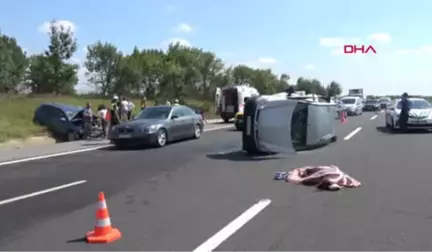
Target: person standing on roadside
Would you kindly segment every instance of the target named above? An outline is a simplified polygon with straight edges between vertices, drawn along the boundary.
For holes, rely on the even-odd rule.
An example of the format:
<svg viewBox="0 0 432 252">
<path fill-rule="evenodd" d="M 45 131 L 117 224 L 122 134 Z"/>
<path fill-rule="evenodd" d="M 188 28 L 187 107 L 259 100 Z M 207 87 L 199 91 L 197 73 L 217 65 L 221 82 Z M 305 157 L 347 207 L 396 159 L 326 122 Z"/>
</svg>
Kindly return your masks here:
<svg viewBox="0 0 432 252">
<path fill-rule="evenodd" d="M 124 96 L 121 101 L 121 105 L 120 109 L 121 113 L 120 118 L 121 116 L 121 120 L 127 120 L 128 110 L 129 105 L 127 100 Z"/>
<path fill-rule="evenodd" d="M 120 123 L 119 106 L 119 100 L 118 96 L 115 95 L 112 100 L 111 102 L 110 111 L 111 119 L 110 124 L 110 128 L 114 126 L 119 124 Z"/>
<path fill-rule="evenodd" d="M 93 113 L 91 107 L 91 103 L 87 102 L 83 112 L 83 121 L 84 125 L 83 134 L 84 139 L 89 139 L 91 135 L 93 119 Z"/>
<path fill-rule="evenodd" d="M 407 93 L 403 93 L 401 99 L 400 104 L 401 102 L 401 111 L 399 119 L 399 125 L 401 130 L 404 131 L 406 130 L 409 116 L 409 112 L 411 108 L 411 102 Z"/>
<path fill-rule="evenodd" d="M 102 136 L 104 139 L 107 135 L 107 123 L 106 116 L 108 112 L 108 111 L 105 105 L 101 105 L 98 110 L 98 115 L 100 122 L 102 130 Z"/>
<path fill-rule="evenodd" d="M 132 119 L 134 108 L 135 110 L 135 104 L 129 99 L 127 99 L 128 104 L 127 108 L 128 106 L 127 115 L 127 119 L 130 120 Z"/>
</svg>

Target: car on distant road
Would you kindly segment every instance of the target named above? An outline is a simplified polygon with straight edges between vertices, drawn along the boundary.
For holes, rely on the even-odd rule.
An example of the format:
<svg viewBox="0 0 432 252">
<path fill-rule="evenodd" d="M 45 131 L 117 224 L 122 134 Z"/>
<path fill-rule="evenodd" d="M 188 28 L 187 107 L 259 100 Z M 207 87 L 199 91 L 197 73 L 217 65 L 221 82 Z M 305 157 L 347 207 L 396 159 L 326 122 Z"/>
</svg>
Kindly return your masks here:
<svg viewBox="0 0 432 252">
<path fill-rule="evenodd" d="M 83 108 L 64 104 L 52 103 L 43 103 L 35 110 L 34 115 L 33 122 L 42 126 L 46 127 L 55 137 L 65 141 L 71 141 L 81 139 L 83 131 L 82 124 Z"/>
<path fill-rule="evenodd" d="M 192 138 L 199 139 L 202 135 L 204 127 L 203 117 L 190 108 L 185 106 L 173 106 L 163 105 L 161 106 L 156 106 L 148 107 L 141 111 L 134 119 L 112 127 L 109 132 L 108 137 L 111 142 L 119 148 L 131 146 L 154 145 L 158 147 L 164 147 L 168 142 Z"/>
<path fill-rule="evenodd" d="M 390 98 L 386 97 L 382 98 L 379 101 L 381 109 L 388 109 L 386 108 L 392 104 L 392 100 Z"/>
<path fill-rule="evenodd" d="M 378 100 L 373 99 L 369 99 L 368 101 L 367 99 L 363 107 L 363 111 L 376 111 L 380 110 L 380 104 Z"/>
<path fill-rule="evenodd" d="M 407 129 L 432 129 L 432 106 L 428 101 L 423 98 L 410 98 L 411 103 L 411 107 L 407 124 Z M 385 120 L 386 128 L 393 130 L 399 129 L 399 118 L 401 111 L 401 100 L 399 99 L 387 109 L 385 116 Z"/>
<path fill-rule="evenodd" d="M 348 97 L 343 97 L 340 101 L 342 105 L 342 106 L 347 113 L 347 115 L 359 115 L 363 113 L 363 107 L 362 100 L 360 97 L 352 96 L 346 96 Z"/>
</svg>

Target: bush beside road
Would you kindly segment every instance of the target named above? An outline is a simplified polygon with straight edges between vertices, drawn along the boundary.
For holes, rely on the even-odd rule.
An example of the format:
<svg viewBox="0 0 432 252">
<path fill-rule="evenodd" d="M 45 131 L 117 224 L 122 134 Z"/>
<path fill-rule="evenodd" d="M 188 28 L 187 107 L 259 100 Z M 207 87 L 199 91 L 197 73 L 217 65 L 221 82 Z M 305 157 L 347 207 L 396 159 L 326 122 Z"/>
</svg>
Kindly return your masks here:
<svg viewBox="0 0 432 252">
<path fill-rule="evenodd" d="M 13 139 L 24 139 L 33 136 L 47 135 L 47 132 L 41 127 L 33 123 L 34 110 L 41 104 L 47 102 L 52 102 L 80 106 L 84 106 L 86 102 L 91 102 L 95 110 L 99 104 L 109 105 L 110 101 L 110 97 L 104 98 L 100 97 L 98 98 L 86 96 L 35 96 L 31 97 L 25 96 L 9 96 L 0 98 L 0 108 L 2 108 L 2 113 L 0 113 L 0 143 Z M 196 108 L 201 108 L 205 109 L 205 118 L 215 118 L 214 110 L 209 103 L 187 99 L 186 104 Z M 140 99 L 132 99 L 136 107 L 134 113 L 135 114 L 139 113 Z M 147 106 L 151 106 L 155 103 L 151 101 L 147 101 Z"/>
</svg>

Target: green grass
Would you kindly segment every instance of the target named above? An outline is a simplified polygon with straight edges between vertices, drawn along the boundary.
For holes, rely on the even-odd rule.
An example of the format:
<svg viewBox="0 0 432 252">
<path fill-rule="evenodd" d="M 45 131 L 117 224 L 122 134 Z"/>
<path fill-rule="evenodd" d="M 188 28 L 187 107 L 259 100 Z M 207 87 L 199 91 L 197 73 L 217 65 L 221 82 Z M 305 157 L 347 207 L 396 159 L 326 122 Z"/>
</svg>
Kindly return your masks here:
<svg viewBox="0 0 432 252">
<path fill-rule="evenodd" d="M 101 104 L 108 106 L 110 102 L 110 98 L 79 97 L 67 96 L 39 96 L 35 97 L 21 96 L 5 96 L 0 98 L 0 142 L 4 142 L 11 139 L 21 139 L 33 136 L 47 135 L 47 132 L 41 127 L 33 123 L 34 110 L 41 104 L 45 102 L 53 102 L 80 106 L 84 106 L 86 102 L 92 103 L 93 107 L 96 108 Z M 212 117 L 213 113 L 212 112 L 212 103 L 190 100 L 185 103 L 191 106 L 202 108 L 209 112 L 206 113 L 206 117 Z M 132 100 L 136 106 L 135 114 L 139 112 L 140 101 L 137 99 Z M 153 101 L 148 101 L 147 106 L 152 105 Z"/>
</svg>

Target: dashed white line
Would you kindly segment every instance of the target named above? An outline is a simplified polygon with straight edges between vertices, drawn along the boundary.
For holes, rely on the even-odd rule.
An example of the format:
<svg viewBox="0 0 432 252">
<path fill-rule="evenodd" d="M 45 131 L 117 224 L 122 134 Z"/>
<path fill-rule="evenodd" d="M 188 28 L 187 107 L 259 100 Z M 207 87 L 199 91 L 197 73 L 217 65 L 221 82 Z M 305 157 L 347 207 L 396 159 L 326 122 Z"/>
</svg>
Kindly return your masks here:
<svg viewBox="0 0 432 252">
<path fill-rule="evenodd" d="M 92 151 L 101 149 L 106 148 L 112 146 L 111 144 L 106 144 L 95 147 L 79 149 L 75 150 L 68 151 L 50 154 L 19 159 L 9 161 L 1 162 L 0 161 L 0 166 L 10 165 L 13 164 L 25 162 L 33 161 L 50 158 L 68 155 L 75 154 Z M 235 126 L 231 125 L 222 125 L 224 126 L 219 126 L 206 129 L 202 131 L 207 132 L 214 131 L 228 128 L 232 128 Z"/>
<path fill-rule="evenodd" d="M 378 116 L 379 115 L 375 115 L 371 117 L 370 120 L 373 120 L 377 118 Z"/>
<path fill-rule="evenodd" d="M 263 199 L 258 202 L 240 215 L 217 233 L 202 244 L 192 252 L 207 252 L 215 250 L 216 248 L 243 226 L 257 215 L 269 205 L 271 204 L 271 199 Z"/>
<path fill-rule="evenodd" d="M 13 164 L 25 162 L 38 160 L 45 159 L 49 158 L 62 156 L 74 154 L 85 152 L 92 151 L 104 148 L 111 146 L 112 145 L 107 144 L 107 145 L 98 146 L 98 147 L 89 148 L 81 149 L 70 151 L 57 153 L 39 156 L 32 157 L 14 160 L 3 162 L 0 163 L 0 166 L 8 165 Z"/>
<path fill-rule="evenodd" d="M 0 206 L 22 200 L 37 196 L 60 190 L 79 185 L 88 182 L 85 180 L 80 180 L 82 181 L 78 181 L 62 185 L 39 191 L 24 195 L 8 199 L 0 201 Z"/>
<path fill-rule="evenodd" d="M 344 139 L 344 140 L 348 140 L 350 139 L 362 129 L 362 127 L 359 127 L 357 128 L 347 135 Z"/>
</svg>

